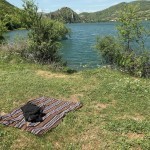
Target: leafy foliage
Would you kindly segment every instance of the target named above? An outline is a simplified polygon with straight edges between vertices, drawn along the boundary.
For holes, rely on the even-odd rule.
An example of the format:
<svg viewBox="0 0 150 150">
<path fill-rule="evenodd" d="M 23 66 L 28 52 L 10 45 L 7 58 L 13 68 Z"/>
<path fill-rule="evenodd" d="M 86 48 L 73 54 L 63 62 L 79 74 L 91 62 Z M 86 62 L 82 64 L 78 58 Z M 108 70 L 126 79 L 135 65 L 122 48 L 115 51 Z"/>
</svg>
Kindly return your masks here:
<svg viewBox="0 0 150 150">
<path fill-rule="evenodd" d="M 0 19 L 0 44 L 4 39 L 3 34 L 7 31 L 6 26 L 6 24 L 2 21 Z"/>
<path fill-rule="evenodd" d="M 111 36 L 106 36 L 103 38 L 98 38 L 97 41 L 96 49 L 99 49 L 101 53 L 101 54 L 105 59 L 107 64 L 108 63 L 113 64 L 116 60 L 117 54 L 118 56 L 118 50 L 119 52 L 121 48 L 121 44 L 120 46 L 119 43 L 116 42 L 117 39 Z"/>
<path fill-rule="evenodd" d="M 15 10 L 15 6 L 14 6 L 5 0 L 1 0 L 0 3 L 0 14 L 5 14 L 3 13 L 8 14 L 14 13 L 12 12 Z"/>
<path fill-rule="evenodd" d="M 117 41 L 114 37 L 108 36 L 98 40 L 97 43 L 96 47 L 101 53 L 108 63 L 113 64 L 114 64 L 123 70 L 131 74 L 131 75 L 143 77 L 150 77 L 150 53 L 145 51 L 144 50 L 144 43 L 143 38 L 146 34 L 142 25 L 136 14 L 136 6 L 128 6 L 120 13 L 120 17 L 119 19 L 120 23 L 118 27 L 119 37 Z M 131 45 L 135 42 L 138 44 L 138 51 L 140 48 L 141 52 L 137 53 L 135 48 Z M 142 47 L 141 45 L 142 42 Z"/>
<path fill-rule="evenodd" d="M 50 63 L 56 61 L 56 62 L 60 60 L 60 58 L 58 55 L 58 51 L 60 47 L 60 43 L 59 40 L 66 36 L 69 32 L 69 31 L 65 26 L 65 25 L 59 22 L 55 21 L 42 17 L 42 13 L 40 16 L 37 11 L 39 9 L 38 8 L 34 3 L 33 1 L 28 0 L 24 0 L 24 15 L 24 22 L 26 26 L 27 29 L 30 30 L 29 35 L 29 40 L 28 42 L 29 46 L 27 50 L 24 54 L 24 57 L 28 58 L 34 61 L 44 63 Z"/>
<path fill-rule="evenodd" d="M 6 1 L 5 0 L 1 0 L 0 3 L 0 15 L 1 13 L 0 18 L 0 20 L 5 23 L 5 25 L 9 31 L 10 30 L 16 29 L 22 27 L 21 21 L 21 17 L 20 13 L 21 15 L 21 10 L 18 8 L 17 8 Z"/>
<path fill-rule="evenodd" d="M 145 33 L 145 29 L 143 28 L 141 20 L 140 20 L 138 15 L 137 14 L 138 9 L 139 11 L 139 7 L 137 6 L 134 7 L 133 5 L 125 5 L 125 6 L 122 11 L 119 12 L 118 20 L 120 23 L 117 28 L 119 33 L 119 37 L 124 43 L 127 51 L 131 51 L 133 49 L 132 46 L 133 44 L 131 43 L 135 42 L 140 48 L 144 49 L 144 35 L 146 35 Z"/>
<path fill-rule="evenodd" d="M 134 51 L 130 52 L 125 50 L 125 47 L 122 46 L 120 42 L 119 44 L 115 38 L 110 36 L 106 36 L 106 37 L 99 39 L 97 42 L 96 48 L 100 51 L 101 55 L 105 58 L 106 62 L 112 65 L 114 65 L 120 68 L 122 71 L 127 72 L 132 75 L 134 76 L 145 77 L 150 77 L 150 54 L 147 52 L 142 53 L 139 55 L 137 55 Z"/>
</svg>

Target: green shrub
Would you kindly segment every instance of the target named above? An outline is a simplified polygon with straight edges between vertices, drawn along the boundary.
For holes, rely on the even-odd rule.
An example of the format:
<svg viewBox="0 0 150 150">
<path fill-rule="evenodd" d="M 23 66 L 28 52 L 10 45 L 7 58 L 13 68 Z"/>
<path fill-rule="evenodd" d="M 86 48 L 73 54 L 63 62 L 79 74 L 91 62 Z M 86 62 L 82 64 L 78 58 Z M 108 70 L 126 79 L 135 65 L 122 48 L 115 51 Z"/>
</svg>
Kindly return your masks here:
<svg viewBox="0 0 150 150">
<path fill-rule="evenodd" d="M 112 65 L 114 65 L 116 66 L 125 72 L 127 72 L 132 75 L 142 77 L 150 77 L 150 54 L 147 52 L 144 53 L 144 51 L 142 54 L 138 55 L 133 51 L 130 52 L 125 50 L 125 49 L 122 45 L 121 47 L 121 43 L 118 43 L 116 38 L 109 36 L 105 36 L 107 37 L 102 38 L 97 41 L 97 43 L 96 47 L 101 54 L 106 60 L 106 62 Z"/>
<path fill-rule="evenodd" d="M 1 17 L 0 19 L 0 45 L 4 40 L 4 36 L 3 35 L 7 30 L 5 25 L 7 24 L 5 22 L 1 20 Z"/>
<path fill-rule="evenodd" d="M 61 45 L 59 41 L 64 35 L 63 33 L 62 35 L 64 29 L 66 30 L 64 25 L 60 23 L 51 20 L 43 19 L 42 18 L 40 27 L 39 27 L 32 29 L 30 33 L 29 32 L 28 48 L 26 52 L 25 57 L 29 58 L 35 61 L 43 63 L 50 63 L 55 61 L 56 62 L 60 61 L 60 58 L 58 54 L 58 51 Z"/>
<path fill-rule="evenodd" d="M 106 36 L 102 38 L 98 38 L 96 46 L 96 49 L 100 50 L 101 55 L 104 57 L 107 63 L 114 64 L 116 62 L 118 54 L 118 52 L 121 48 L 121 44 L 120 46 L 119 43 L 116 42 L 116 38 L 115 38 L 111 36 Z"/>
<path fill-rule="evenodd" d="M 122 10 L 118 12 L 118 20 L 119 24 L 117 26 L 118 33 L 120 40 L 122 40 L 123 45 L 124 43 L 125 49 L 126 51 L 130 51 L 134 50 L 133 43 L 137 43 L 135 44 L 138 45 L 139 49 L 143 49 L 144 47 L 144 35 L 145 37 L 147 32 L 146 30 L 143 26 L 142 24 L 142 20 L 140 20 L 138 15 L 137 12 L 140 9 L 138 5 L 133 6 L 135 5 L 129 4 L 131 5 L 125 5 L 123 9 Z"/>
<path fill-rule="evenodd" d="M 125 7 L 123 11 L 120 12 L 118 21 L 121 23 L 117 26 L 118 32 L 118 37 L 115 38 L 111 36 L 106 36 L 102 38 L 97 41 L 96 47 L 103 57 L 105 58 L 106 62 L 112 64 L 116 66 L 125 72 L 127 72 L 132 75 L 142 77 L 150 77 L 150 54 L 149 52 L 145 52 L 144 45 L 144 38 L 146 35 L 147 37 L 149 32 L 146 33 L 146 31 L 143 27 L 141 22 L 138 17 L 136 13 L 136 12 L 138 8 L 139 7 L 130 5 Z M 133 47 L 133 43 L 136 43 L 137 47 Z"/>
<path fill-rule="evenodd" d="M 27 29 L 30 30 L 28 38 L 28 47 L 24 54 L 24 57 L 28 59 L 35 61 L 33 62 L 48 63 L 57 62 L 61 60 L 59 54 L 58 56 L 58 51 L 61 45 L 60 42 L 60 40 L 66 36 L 68 33 L 69 35 L 69 31 L 64 24 L 57 21 L 53 21 L 44 17 L 37 12 L 38 8 L 37 7 L 33 2 L 34 1 L 26 0 L 24 2 L 24 6 L 23 21 L 26 26 Z"/>
<path fill-rule="evenodd" d="M 149 53 L 144 53 L 140 55 L 136 55 L 134 52 L 128 53 L 130 52 L 123 52 L 125 53 L 121 53 L 120 58 L 121 58 L 120 61 L 118 61 L 117 65 L 126 72 L 127 72 L 132 75 L 142 77 L 150 77 L 150 68 L 149 66 L 150 62 L 150 58 L 148 54 Z"/>
</svg>

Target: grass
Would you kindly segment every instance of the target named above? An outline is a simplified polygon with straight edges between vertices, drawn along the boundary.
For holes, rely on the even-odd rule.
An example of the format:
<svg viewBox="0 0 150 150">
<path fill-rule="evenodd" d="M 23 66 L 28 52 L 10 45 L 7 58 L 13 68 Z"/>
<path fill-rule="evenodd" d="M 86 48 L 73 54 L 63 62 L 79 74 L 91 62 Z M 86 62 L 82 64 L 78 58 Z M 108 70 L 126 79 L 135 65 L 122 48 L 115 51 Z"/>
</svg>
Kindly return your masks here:
<svg viewBox="0 0 150 150">
<path fill-rule="evenodd" d="M 52 97 L 59 99 L 76 101 L 80 100 L 83 104 L 82 108 L 74 112 L 69 113 L 63 120 L 63 122 L 54 129 L 48 132 L 40 138 L 27 132 L 14 128 L 0 125 L 0 149 L 3 150 L 32 150 L 36 149 L 45 150 L 57 149 L 66 150 L 75 150 L 106 149 L 110 150 L 115 149 L 119 149 L 123 150 L 130 149 L 135 150 L 146 149 L 150 149 L 150 115 L 150 80 L 131 77 L 120 72 L 113 70 L 104 68 L 84 71 L 72 74 L 59 73 L 53 72 L 46 66 L 42 66 L 33 64 L 21 63 L 8 63 L 0 62 L 0 113 L 6 113 L 26 102 L 30 99 L 41 96 Z"/>
</svg>

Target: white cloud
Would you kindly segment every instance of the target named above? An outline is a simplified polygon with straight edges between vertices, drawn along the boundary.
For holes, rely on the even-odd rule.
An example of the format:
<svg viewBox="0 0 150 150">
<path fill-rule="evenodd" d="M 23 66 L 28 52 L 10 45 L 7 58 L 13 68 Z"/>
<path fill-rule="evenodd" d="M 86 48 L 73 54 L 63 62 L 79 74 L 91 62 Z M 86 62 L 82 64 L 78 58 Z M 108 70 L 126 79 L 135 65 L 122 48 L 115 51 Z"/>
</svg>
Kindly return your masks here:
<svg viewBox="0 0 150 150">
<path fill-rule="evenodd" d="M 74 10 L 77 14 L 78 14 L 82 12 L 78 9 Z"/>
</svg>

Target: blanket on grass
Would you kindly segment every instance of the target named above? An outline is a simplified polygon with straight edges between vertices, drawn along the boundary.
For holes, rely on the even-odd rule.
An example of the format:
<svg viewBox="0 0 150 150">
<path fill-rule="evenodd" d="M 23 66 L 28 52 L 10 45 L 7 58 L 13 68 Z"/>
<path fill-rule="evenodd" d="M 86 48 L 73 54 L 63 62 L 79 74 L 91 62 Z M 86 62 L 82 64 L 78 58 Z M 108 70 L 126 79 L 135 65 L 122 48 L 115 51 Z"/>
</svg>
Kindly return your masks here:
<svg viewBox="0 0 150 150">
<path fill-rule="evenodd" d="M 55 127 L 61 122 L 63 118 L 66 114 L 67 113 L 73 110 L 80 108 L 83 105 L 79 102 L 64 101 L 51 98 L 50 98 L 41 97 L 30 101 L 29 102 L 34 104 L 40 107 L 42 107 L 43 111 L 44 114 L 45 112 L 45 115 L 42 122 L 34 122 L 36 123 L 30 122 L 26 122 L 22 111 L 21 109 L 22 105 L 21 107 L 14 110 L 8 114 L 1 116 L 0 117 L 0 124 L 2 124 L 8 126 L 19 128 L 26 131 L 30 132 L 36 135 L 40 135 Z"/>
</svg>

